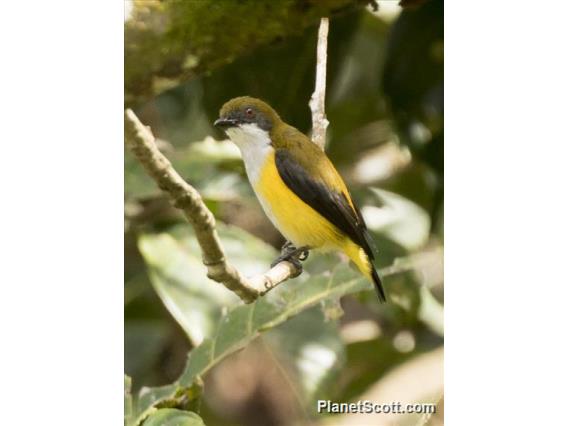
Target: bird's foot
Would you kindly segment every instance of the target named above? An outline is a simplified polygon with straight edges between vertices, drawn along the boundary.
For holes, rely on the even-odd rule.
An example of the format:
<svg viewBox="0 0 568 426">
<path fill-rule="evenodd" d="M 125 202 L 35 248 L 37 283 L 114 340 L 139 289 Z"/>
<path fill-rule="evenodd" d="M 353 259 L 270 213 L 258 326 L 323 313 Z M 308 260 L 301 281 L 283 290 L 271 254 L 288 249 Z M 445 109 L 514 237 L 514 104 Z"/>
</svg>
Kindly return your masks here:
<svg viewBox="0 0 568 426">
<path fill-rule="evenodd" d="M 292 251 L 296 250 L 296 248 L 291 241 L 287 240 L 286 240 L 284 244 L 282 245 L 281 250 L 281 254 L 284 254 L 289 253 Z"/>
<path fill-rule="evenodd" d="M 303 270 L 303 265 L 302 267 L 301 261 L 305 261 L 309 255 L 309 246 L 304 246 L 297 248 L 288 240 L 283 246 L 281 251 L 281 255 L 273 262 L 272 261 L 271 267 L 275 266 L 279 263 L 283 261 L 288 261 L 293 264 L 298 271 L 292 278 L 293 278 L 301 274 Z"/>
<path fill-rule="evenodd" d="M 310 247 L 306 246 L 300 247 L 301 248 L 296 248 L 291 241 L 286 241 L 283 245 L 281 249 L 281 255 L 290 255 L 297 256 L 299 260 L 303 261 L 307 259 L 309 255 L 309 251 Z"/>
</svg>

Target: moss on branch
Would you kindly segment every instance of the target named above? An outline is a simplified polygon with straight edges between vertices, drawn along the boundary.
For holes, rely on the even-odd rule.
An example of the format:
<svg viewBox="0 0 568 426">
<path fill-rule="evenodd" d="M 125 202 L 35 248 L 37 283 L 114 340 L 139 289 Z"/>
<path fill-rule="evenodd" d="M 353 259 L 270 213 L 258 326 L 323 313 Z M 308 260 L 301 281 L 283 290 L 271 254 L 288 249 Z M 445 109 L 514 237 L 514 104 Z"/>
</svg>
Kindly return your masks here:
<svg viewBox="0 0 568 426">
<path fill-rule="evenodd" d="M 298 35 L 309 26 L 316 25 L 321 17 L 357 8 L 367 4 L 369 0 L 285 0 L 281 1 L 223 0 L 201 0 L 197 1 L 179 0 L 160 1 L 156 0 L 135 0 L 125 25 L 125 104 L 132 106 L 138 104 L 184 81 L 228 63 L 258 47 L 289 36 Z"/>
</svg>

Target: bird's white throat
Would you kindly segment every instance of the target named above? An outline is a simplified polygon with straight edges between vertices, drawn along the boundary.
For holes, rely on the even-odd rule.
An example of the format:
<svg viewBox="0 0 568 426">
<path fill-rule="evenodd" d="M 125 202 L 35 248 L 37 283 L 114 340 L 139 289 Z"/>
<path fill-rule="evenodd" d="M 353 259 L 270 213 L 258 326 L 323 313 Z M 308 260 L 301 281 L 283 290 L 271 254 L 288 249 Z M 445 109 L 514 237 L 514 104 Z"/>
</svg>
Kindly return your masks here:
<svg viewBox="0 0 568 426">
<path fill-rule="evenodd" d="M 241 151 L 246 171 L 250 181 L 254 186 L 260 177 L 260 174 L 265 163 L 267 155 L 273 151 L 269 134 L 266 130 L 262 129 L 255 124 L 243 124 L 239 126 L 228 128 L 226 132 L 231 140 L 236 144 Z"/>
</svg>

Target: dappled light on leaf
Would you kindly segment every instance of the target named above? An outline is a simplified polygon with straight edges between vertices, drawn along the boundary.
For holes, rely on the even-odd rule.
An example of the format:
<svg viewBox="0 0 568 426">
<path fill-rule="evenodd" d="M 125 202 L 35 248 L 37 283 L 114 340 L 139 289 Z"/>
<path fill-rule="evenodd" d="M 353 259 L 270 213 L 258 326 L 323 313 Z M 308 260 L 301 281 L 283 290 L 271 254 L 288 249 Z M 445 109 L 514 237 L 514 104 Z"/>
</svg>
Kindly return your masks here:
<svg viewBox="0 0 568 426">
<path fill-rule="evenodd" d="M 140 237 L 140 249 L 149 268 L 150 278 L 154 287 L 167 308 L 184 329 L 193 343 L 198 344 L 213 333 L 220 318 L 223 307 L 232 306 L 240 303 L 239 298 L 219 284 L 208 279 L 206 269 L 202 262 L 196 239 L 190 227 L 181 225 L 169 233 L 147 234 Z M 240 229 L 218 224 L 221 237 L 228 255 L 236 266 L 246 275 L 252 275 L 264 271 L 277 254 L 274 249 Z M 246 245 L 246 251 L 242 250 Z"/>
<path fill-rule="evenodd" d="M 430 229 L 430 219 L 428 214 L 421 207 L 399 195 L 394 193 L 376 188 L 371 188 L 377 200 L 380 207 L 369 205 L 363 206 L 362 213 L 366 221 L 369 228 L 373 231 L 384 235 L 393 241 L 410 251 L 418 249 L 424 245 L 429 237 Z"/>
<path fill-rule="evenodd" d="M 320 309 L 314 307 L 278 327 L 271 330 L 264 335 L 264 340 L 270 344 L 273 349 L 274 356 L 280 359 L 292 374 L 291 380 L 299 385 L 307 409 L 313 409 L 312 401 L 325 395 L 325 387 L 337 376 L 338 370 L 345 361 L 345 352 L 336 324 L 325 319 Z"/>
<path fill-rule="evenodd" d="M 377 339 L 381 334 L 381 330 L 378 324 L 372 320 L 361 320 L 351 322 L 345 325 L 341 329 L 341 336 L 344 342 L 348 344 L 363 341 L 367 341 Z"/>
<path fill-rule="evenodd" d="M 317 374 L 322 370 L 326 370 L 331 368 L 337 360 L 334 353 L 330 351 L 326 348 L 316 343 L 310 343 L 301 349 L 300 360 L 298 364 L 298 368 L 303 379 L 304 385 L 308 391 L 314 392 L 317 388 L 319 383 L 323 378 L 323 374 Z"/>
<path fill-rule="evenodd" d="M 226 161 L 237 160 L 241 159 L 241 155 L 239 150 L 233 142 L 226 140 L 218 141 L 209 136 L 204 139 L 204 140 L 192 143 L 185 154 L 187 157 L 188 161 L 213 163 Z"/>
</svg>

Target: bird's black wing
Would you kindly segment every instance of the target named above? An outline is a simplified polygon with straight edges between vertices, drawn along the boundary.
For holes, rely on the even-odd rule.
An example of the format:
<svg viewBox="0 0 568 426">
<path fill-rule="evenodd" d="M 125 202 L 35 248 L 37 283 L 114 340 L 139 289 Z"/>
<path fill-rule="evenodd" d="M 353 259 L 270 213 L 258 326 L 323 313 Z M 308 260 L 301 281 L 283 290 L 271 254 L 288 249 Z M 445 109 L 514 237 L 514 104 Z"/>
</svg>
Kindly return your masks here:
<svg viewBox="0 0 568 426">
<path fill-rule="evenodd" d="M 346 194 L 331 188 L 323 182 L 311 177 L 306 170 L 287 150 L 278 149 L 275 155 L 275 161 L 278 172 L 283 181 L 298 197 L 324 217 L 363 249 L 370 259 L 374 260 L 371 238 L 364 221 L 357 208 L 351 206 Z"/>
</svg>

